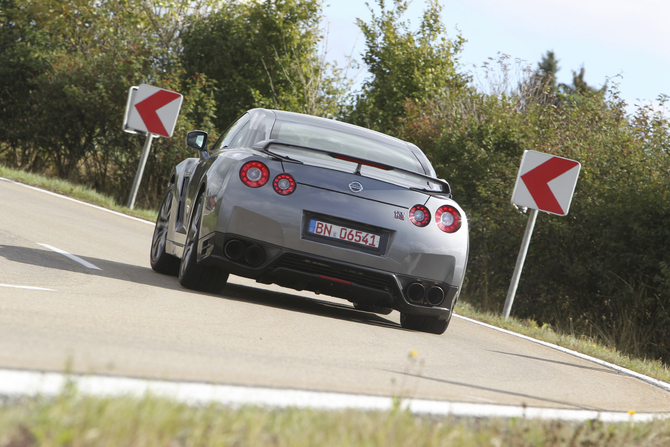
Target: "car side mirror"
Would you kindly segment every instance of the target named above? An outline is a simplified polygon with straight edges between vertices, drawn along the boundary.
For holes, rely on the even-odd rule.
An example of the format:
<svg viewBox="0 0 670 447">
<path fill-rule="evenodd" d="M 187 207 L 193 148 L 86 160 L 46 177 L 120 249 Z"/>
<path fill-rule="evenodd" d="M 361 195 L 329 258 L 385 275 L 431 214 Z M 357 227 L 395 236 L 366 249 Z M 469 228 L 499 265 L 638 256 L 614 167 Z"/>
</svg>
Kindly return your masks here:
<svg viewBox="0 0 670 447">
<path fill-rule="evenodd" d="M 188 132 L 186 139 L 186 143 L 188 147 L 195 149 L 201 152 L 206 152 L 207 150 L 208 133 L 204 131 L 198 130 Z"/>
</svg>

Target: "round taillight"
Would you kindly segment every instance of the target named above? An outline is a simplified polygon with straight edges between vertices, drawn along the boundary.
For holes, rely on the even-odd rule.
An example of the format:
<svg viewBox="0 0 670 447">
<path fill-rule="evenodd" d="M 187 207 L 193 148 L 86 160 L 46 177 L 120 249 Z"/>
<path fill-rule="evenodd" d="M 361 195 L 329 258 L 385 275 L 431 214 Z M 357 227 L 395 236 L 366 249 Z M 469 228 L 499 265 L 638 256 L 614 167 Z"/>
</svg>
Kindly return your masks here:
<svg viewBox="0 0 670 447">
<path fill-rule="evenodd" d="M 437 209 L 435 217 L 438 227 L 444 232 L 449 233 L 453 233 L 459 230 L 461 226 L 461 216 L 458 210 L 452 206 L 444 205 Z"/>
<path fill-rule="evenodd" d="M 269 179 L 269 170 L 266 165 L 258 161 L 251 161 L 244 164 L 240 170 L 240 179 L 245 185 L 254 188 L 261 187 L 267 183 Z"/>
<path fill-rule="evenodd" d="M 421 205 L 416 205 L 412 207 L 409 213 L 409 218 L 412 223 L 417 226 L 421 227 L 425 227 L 430 221 L 431 216 L 429 210 L 425 206 Z"/>
<path fill-rule="evenodd" d="M 287 174 L 280 174 L 276 176 L 273 182 L 273 187 L 276 192 L 281 195 L 288 195 L 292 194 L 295 190 L 297 185 L 294 179 L 291 175 Z"/>
</svg>

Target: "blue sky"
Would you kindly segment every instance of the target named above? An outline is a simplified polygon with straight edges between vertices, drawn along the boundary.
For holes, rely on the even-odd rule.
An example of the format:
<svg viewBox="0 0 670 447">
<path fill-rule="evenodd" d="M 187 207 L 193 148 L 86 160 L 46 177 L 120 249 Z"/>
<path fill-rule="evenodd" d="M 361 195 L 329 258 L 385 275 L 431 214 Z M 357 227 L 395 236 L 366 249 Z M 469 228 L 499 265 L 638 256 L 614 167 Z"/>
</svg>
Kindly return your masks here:
<svg viewBox="0 0 670 447">
<path fill-rule="evenodd" d="M 670 0 L 467 0 L 441 0 L 443 22 L 446 26 L 448 37 L 453 38 L 460 32 L 467 41 L 459 59 L 464 71 L 471 71 L 481 77 L 482 71 L 479 67 L 490 57 L 497 58 L 499 52 L 509 55 L 512 61 L 519 59 L 535 68 L 546 50 L 553 50 L 559 60 L 558 82 L 572 83 L 572 72 L 585 67 L 585 79 L 589 85 L 599 87 L 609 79 L 618 85 L 622 96 L 629 105 L 644 101 L 655 101 L 659 94 L 670 94 Z M 328 58 L 344 62 L 344 54 L 353 53 L 355 60 L 362 61 L 360 54 L 364 49 L 364 38 L 355 23 L 355 18 L 370 21 L 370 13 L 363 0 L 325 0 L 324 14 L 329 31 Z M 409 21 L 413 30 L 417 29 L 426 4 L 424 0 L 414 0 L 405 16 Z M 393 4 L 393 0 L 386 0 L 387 7 Z M 371 4 L 377 6 L 376 0 L 370 0 Z"/>
</svg>

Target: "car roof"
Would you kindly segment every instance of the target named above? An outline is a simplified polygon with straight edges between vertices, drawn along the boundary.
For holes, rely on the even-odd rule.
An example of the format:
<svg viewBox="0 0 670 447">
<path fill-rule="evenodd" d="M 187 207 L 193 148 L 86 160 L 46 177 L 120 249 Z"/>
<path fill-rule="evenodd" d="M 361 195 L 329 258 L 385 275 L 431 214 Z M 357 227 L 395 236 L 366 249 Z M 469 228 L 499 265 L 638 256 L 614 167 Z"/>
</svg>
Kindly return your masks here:
<svg viewBox="0 0 670 447">
<path fill-rule="evenodd" d="M 275 110 L 271 110 L 279 120 L 297 122 L 307 124 L 338 130 L 342 130 L 368 137 L 368 138 L 387 142 L 387 144 L 393 144 L 401 146 L 408 143 L 396 138 L 376 131 L 333 119 L 326 118 L 292 112 Z"/>
<path fill-rule="evenodd" d="M 294 122 L 332 129 L 350 133 L 381 142 L 390 146 L 394 146 L 408 150 L 413 153 L 428 175 L 436 177 L 435 171 L 426 156 L 416 145 L 377 131 L 337 120 L 298 113 L 271 109 L 251 109 L 248 113 L 270 113 L 274 115 L 277 120 Z"/>
</svg>

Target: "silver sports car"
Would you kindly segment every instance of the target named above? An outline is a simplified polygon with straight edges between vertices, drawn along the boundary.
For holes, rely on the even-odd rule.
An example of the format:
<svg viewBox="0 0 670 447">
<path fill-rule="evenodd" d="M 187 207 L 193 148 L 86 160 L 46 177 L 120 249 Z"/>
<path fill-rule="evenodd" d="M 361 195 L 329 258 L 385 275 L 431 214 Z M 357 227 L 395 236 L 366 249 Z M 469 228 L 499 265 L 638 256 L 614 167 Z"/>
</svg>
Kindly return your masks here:
<svg viewBox="0 0 670 447">
<path fill-rule="evenodd" d="M 276 110 L 252 109 L 236 120 L 209 149 L 207 132 L 193 131 L 187 135 L 187 146 L 199 151 L 199 157 L 186 159 L 173 170 L 155 227 L 151 250 L 151 266 L 157 272 L 178 275 L 180 283 L 187 288 L 219 294 L 232 274 L 299 290 L 306 290 L 346 299 L 358 310 L 387 314 L 394 309 L 400 312 L 402 327 L 440 334 L 446 330 L 463 282 L 468 256 L 468 224 L 465 213 L 452 198 L 449 183 L 438 178 L 428 159 L 417 146 L 377 132 L 333 120 Z"/>
</svg>

